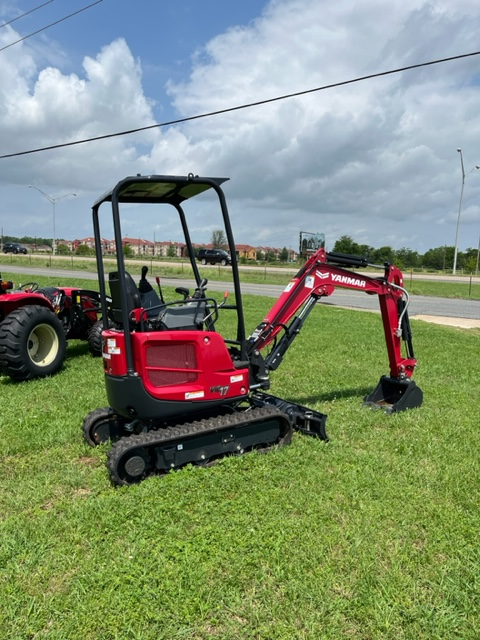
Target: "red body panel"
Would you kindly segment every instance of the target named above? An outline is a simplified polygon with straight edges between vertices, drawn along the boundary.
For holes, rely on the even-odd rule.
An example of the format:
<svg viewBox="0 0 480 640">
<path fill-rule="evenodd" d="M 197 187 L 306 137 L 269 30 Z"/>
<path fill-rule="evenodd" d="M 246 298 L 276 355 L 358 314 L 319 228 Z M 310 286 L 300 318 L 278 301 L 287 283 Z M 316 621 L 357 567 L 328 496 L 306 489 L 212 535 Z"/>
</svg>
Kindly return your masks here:
<svg viewBox="0 0 480 640">
<path fill-rule="evenodd" d="M 2 317 L 4 317 L 13 311 L 21 307 L 28 305 L 38 305 L 46 307 L 53 311 L 54 309 L 49 300 L 41 294 L 22 292 L 16 292 L 12 293 L 0 294 L 0 309 Z"/>
<path fill-rule="evenodd" d="M 58 297 L 56 294 L 50 297 L 46 294 L 27 291 L 21 291 L 5 292 L 0 294 L 0 319 L 4 318 L 12 312 L 21 307 L 29 305 L 38 305 L 48 308 L 60 317 L 64 316 L 69 317 L 73 304 L 77 306 L 89 321 L 93 325 L 98 319 L 98 304 L 88 296 L 88 292 L 82 293 L 82 291 L 74 287 L 52 287 L 53 291 L 58 292 Z"/>
<path fill-rule="evenodd" d="M 223 339 L 218 333 L 192 330 L 181 331 L 132 332 L 131 336 L 135 371 L 141 375 L 145 389 L 153 398 L 175 401 L 190 401 L 195 400 L 206 401 L 233 398 L 249 394 L 249 368 L 236 369 Z M 127 364 L 125 354 L 125 341 L 123 332 L 114 330 L 106 330 L 102 333 L 103 343 L 103 358 L 105 374 L 119 377 L 127 375 Z"/>
</svg>

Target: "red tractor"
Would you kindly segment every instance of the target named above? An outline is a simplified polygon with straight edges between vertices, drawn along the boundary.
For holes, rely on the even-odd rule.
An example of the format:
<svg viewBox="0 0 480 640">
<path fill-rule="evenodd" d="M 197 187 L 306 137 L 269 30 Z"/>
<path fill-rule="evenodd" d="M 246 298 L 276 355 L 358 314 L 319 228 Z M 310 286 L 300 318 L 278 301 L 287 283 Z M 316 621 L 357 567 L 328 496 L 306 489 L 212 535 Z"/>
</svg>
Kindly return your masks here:
<svg viewBox="0 0 480 640">
<path fill-rule="evenodd" d="M 408 295 L 403 286 L 403 276 L 395 266 L 385 263 L 382 277 L 370 277 L 355 272 L 351 268 L 369 266 L 368 261 L 361 257 L 326 252 L 323 248 L 317 249 L 287 286 L 266 316 L 250 334 L 246 333 L 236 252 L 221 178 L 162 176 L 128 176 L 92 206 L 103 319 L 107 319 L 102 335 L 105 382 L 109 407 L 94 410 L 83 420 L 84 439 L 93 446 L 109 439 L 113 441 L 107 463 L 113 484 L 132 484 L 154 473 L 163 473 L 189 463 L 206 464 L 222 456 L 290 442 L 293 429 L 326 440 L 325 414 L 269 394 L 270 372 L 276 369 L 307 318 L 321 298 L 332 294 L 337 286 L 379 296 L 390 371 L 364 401 L 392 412 L 421 406 L 423 394 L 411 378 L 416 365 L 407 311 Z M 169 210 L 178 213 L 196 286 L 194 293 L 180 287 L 176 291 L 180 299 L 165 302 L 160 286 L 158 295 L 147 280 L 145 267 L 138 287 L 125 269 L 120 222 L 120 208 L 145 203 L 161 215 Z M 219 203 L 232 260 L 231 269 L 234 299 L 230 304 L 227 295 L 220 302 L 207 293 L 207 282 L 199 271 L 187 221 L 196 202 L 211 209 L 211 198 L 216 194 Z M 111 203 L 117 258 L 116 271 L 108 274 L 110 297 L 106 290 L 101 243 L 99 212 L 104 203 Z M 216 329 L 221 315 L 231 313 L 236 317 L 234 334 L 225 339 Z M 405 346 L 405 357 L 401 352 L 402 342 Z"/>
<path fill-rule="evenodd" d="M 2 280 L 0 275 L 0 373 L 8 376 L 17 381 L 23 381 L 54 374 L 62 367 L 65 358 L 67 339 L 79 339 L 88 340 L 91 352 L 95 355 L 101 355 L 101 346 L 99 318 L 100 296 L 98 292 L 69 287 L 50 287 L 40 288 L 36 282 L 27 283 L 12 291 L 14 284 L 10 281 Z"/>
</svg>

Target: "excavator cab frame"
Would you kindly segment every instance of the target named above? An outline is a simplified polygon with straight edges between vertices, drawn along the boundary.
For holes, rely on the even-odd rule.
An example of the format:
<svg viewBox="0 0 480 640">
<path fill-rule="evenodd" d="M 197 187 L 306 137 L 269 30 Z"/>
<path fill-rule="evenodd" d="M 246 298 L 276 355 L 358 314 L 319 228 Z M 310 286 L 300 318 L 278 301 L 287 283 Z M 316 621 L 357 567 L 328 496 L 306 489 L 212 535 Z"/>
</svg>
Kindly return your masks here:
<svg viewBox="0 0 480 640">
<path fill-rule="evenodd" d="M 210 189 L 217 195 L 230 253 L 232 259 L 231 268 L 236 305 L 227 307 L 237 311 L 237 334 L 236 338 L 244 357 L 245 341 L 245 324 L 241 299 L 240 281 L 234 240 L 225 196 L 221 186 L 229 178 L 200 178 L 190 173 L 188 176 L 140 176 L 128 177 L 118 183 L 112 190 L 105 193 L 94 203 L 92 211 L 97 263 L 101 294 L 106 308 L 108 296 L 105 289 L 105 273 L 103 260 L 99 213 L 101 205 L 107 202 L 111 203 L 117 270 L 120 280 L 119 289 L 124 326 L 129 325 L 129 313 L 128 294 L 125 275 L 126 270 L 123 249 L 120 213 L 120 204 L 169 204 L 177 211 L 184 236 L 186 248 L 186 255 L 189 259 L 196 284 L 200 287 L 202 279 L 195 256 L 196 256 L 183 206 L 184 202 Z M 127 340 L 127 359 L 129 370 L 133 365 L 131 350 Z"/>
<path fill-rule="evenodd" d="M 101 299 L 112 326 L 104 325 L 104 365 L 107 395 L 111 406 L 126 419 L 135 419 L 157 425 L 169 419 L 215 411 L 220 401 L 225 405 L 235 404 L 247 397 L 249 390 L 248 379 L 249 375 L 242 298 L 234 241 L 224 194 L 220 186 L 226 178 L 201 178 L 191 175 L 185 177 L 171 176 L 138 176 L 126 178 L 96 201 L 93 207 L 93 221 Z M 196 285 L 195 293 L 167 303 L 159 297 L 152 305 L 152 290 L 147 304 L 126 269 L 122 246 L 120 206 L 131 204 L 171 205 L 178 215 L 184 235 L 186 250 Z M 228 305 L 226 299 L 220 304 L 206 294 L 206 283 L 199 270 L 184 208 L 184 202 L 208 190 L 214 192 L 217 197 L 232 258 L 231 271 L 235 302 Z M 111 204 L 116 252 L 116 270 L 108 274 L 110 293 L 106 289 L 106 275 L 101 247 L 100 208 L 105 203 Z M 226 342 L 214 329 L 214 322 L 220 306 L 236 313 L 236 333 Z"/>
</svg>

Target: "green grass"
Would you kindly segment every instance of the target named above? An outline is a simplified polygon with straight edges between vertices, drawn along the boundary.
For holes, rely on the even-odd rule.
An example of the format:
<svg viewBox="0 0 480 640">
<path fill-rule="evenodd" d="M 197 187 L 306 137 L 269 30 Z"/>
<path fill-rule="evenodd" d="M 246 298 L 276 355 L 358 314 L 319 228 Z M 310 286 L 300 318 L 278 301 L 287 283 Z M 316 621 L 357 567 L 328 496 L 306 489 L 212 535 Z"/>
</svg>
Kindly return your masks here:
<svg viewBox="0 0 480 640">
<path fill-rule="evenodd" d="M 404 285 L 411 295 L 433 296 L 447 298 L 470 299 L 480 299 L 480 280 L 478 279 L 459 282 L 449 282 L 430 280 L 421 280 L 421 274 L 412 279 L 411 274 L 404 274 Z"/>
<path fill-rule="evenodd" d="M 375 314 L 318 306 L 272 379 L 272 393 L 328 413 L 327 430 L 331 440 L 328 444 L 295 433 L 292 446 L 225 460 L 210 468 L 189 467 L 163 477 L 152 478 L 134 487 L 112 488 L 104 462 L 108 444 L 93 450 L 83 443 L 79 426 L 89 410 L 106 405 L 101 361 L 90 356 L 84 343 L 71 341 L 64 370 L 56 377 L 19 384 L 0 378 L 4 410 L 0 417 L 2 448 L 0 468 L 0 638 L 7 640 L 133 639 L 152 640 L 337 640 L 341 638 L 368 640 L 476 640 L 480 635 L 480 593 L 478 532 L 480 525 L 478 353 L 480 330 L 465 331 L 412 321 L 418 366 L 415 378 L 425 395 L 423 408 L 391 416 L 364 408 L 360 402 L 388 369 L 380 318 Z M 247 327 L 253 329 L 271 305 L 271 300 L 245 296 Z"/>
</svg>

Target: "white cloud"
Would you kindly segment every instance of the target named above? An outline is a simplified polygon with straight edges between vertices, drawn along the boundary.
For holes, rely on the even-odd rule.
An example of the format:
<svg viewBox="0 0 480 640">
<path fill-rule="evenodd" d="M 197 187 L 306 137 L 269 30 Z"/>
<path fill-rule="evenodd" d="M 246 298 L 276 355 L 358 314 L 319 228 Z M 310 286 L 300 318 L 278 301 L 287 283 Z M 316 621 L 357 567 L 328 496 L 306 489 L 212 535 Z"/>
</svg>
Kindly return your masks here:
<svg viewBox="0 0 480 640">
<path fill-rule="evenodd" d="M 200 127 L 194 123 L 185 128 L 190 144 L 190 157 L 203 154 L 205 171 L 232 175 L 230 191 L 234 198 L 248 201 L 240 205 L 244 234 L 271 235 L 273 241 L 294 236 L 299 224 L 325 232 L 331 242 L 344 232 L 367 244 L 404 244 L 424 250 L 433 244 L 452 243 L 460 185 L 459 164 L 455 148 L 463 145 L 473 158 L 480 136 L 478 80 L 479 57 L 383 77 L 209 119 Z M 252 27 L 226 32 L 207 44 L 204 56 L 198 56 L 189 81 L 169 88 L 179 112 L 185 116 L 299 91 L 378 72 L 475 50 L 480 18 L 473 2 L 456 3 L 454 11 L 446 1 L 430 5 L 413 0 L 400 3 L 365 1 L 352 8 L 351 2 L 319 3 L 314 0 L 276 1 Z M 473 212 L 463 219 L 475 218 L 480 233 L 480 208 L 472 204 Z M 472 180 L 470 195 L 480 195 L 480 188 Z"/>
<path fill-rule="evenodd" d="M 457 147 L 463 147 L 467 170 L 480 160 L 480 71 L 480 55 L 352 84 L 167 128 L 1 162 L 0 183 L 21 185 L 31 182 L 59 191 L 87 192 L 91 200 L 126 174 L 155 172 L 230 176 L 226 189 L 238 242 L 295 246 L 299 230 L 324 231 L 330 244 L 346 233 L 362 244 L 406 246 L 423 251 L 433 246 L 453 244 L 461 178 Z M 386 3 L 382 0 L 323 2 L 316 0 L 273 0 L 253 23 L 219 34 L 193 56 L 190 77 L 167 88 L 178 117 L 186 117 L 319 87 L 387 70 L 476 50 L 480 20 L 476 0 L 423 2 L 419 0 Z M 124 37 L 104 46 L 95 58 L 85 58 L 82 75 L 64 73 L 53 66 L 37 70 L 33 50 L 24 44 L 9 48 L 0 80 L 0 139 L 5 153 L 152 124 L 152 97 L 144 96 L 138 53 L 126 28 Z M 466 181 L 461 246 L 476 246 L 480 228 L 480 175 L 471 174 Z M 0 32 L 0 44 L 13 36 Z M 90 221 L 87 217 L 81 228 L 87 230 Z M 205 220 L 204 233 L 208 233 L 210 220 Z M 72 220 L 72 231 L 81 236 Z"/>
<path fill-rule="evenodd" d="M 83 63 L 84 77 L 72 73 L 65 76 L 58 68 L 47 67 L 37 72 L 33 59 L 29 52 L 20 46 L 20 64 L 15 64 L 12 56 L 0 81 L 0 135 L 3 153 L 20 151 L 74 141 L 142 126 L 153 124 L 150 104 L 142 90 L 140 65 L 134 59 L 125 41 L 120 38 L 103 48 L 95 59 L 86 56 Z M 102 142 L 26 156 L 23 161 L 3 162 L 11 167 L 10 182 L 24 183 L 26 171 L 30 182 L 47 184 L 54 188 L 77 185 L 89 189 L 105 189 L 105 178 L 110 182 L 118 179 L 118 171 L 124 172 L 128 166 L 137 162 L 137 153 L 134 144 L 148 141 L 152 136 L 137 134 L 129 137 L 117 138 Z"/>
</svg>

